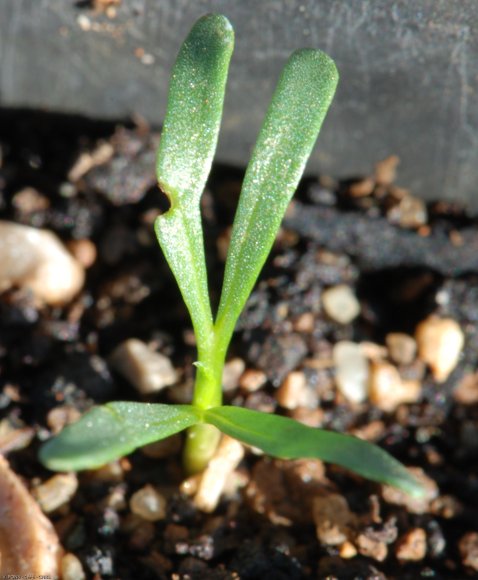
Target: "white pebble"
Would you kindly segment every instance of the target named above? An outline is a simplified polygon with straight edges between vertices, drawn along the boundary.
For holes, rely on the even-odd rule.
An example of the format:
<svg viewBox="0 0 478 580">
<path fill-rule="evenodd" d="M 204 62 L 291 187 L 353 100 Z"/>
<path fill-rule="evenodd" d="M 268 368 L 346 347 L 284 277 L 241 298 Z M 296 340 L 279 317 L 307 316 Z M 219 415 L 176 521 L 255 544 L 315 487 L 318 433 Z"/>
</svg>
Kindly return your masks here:
<svg viewBox="0 0 478 580">
<path fill-rule="evenodd" d="M 193 500 L 196 507 L 201 510 L 208 513 L 213 512 L 217 505 L 221 495 L 225 487 L 229 476 L 239 464 L 244 455 L 244 448 L 240 442 L 225 435 L 222 439 L 220 444 L 214 456 L 209 463 L 200 480 L 197 492 Z"/>
<path fill-rule="evenodd" d="M 432 372 L 433 376 L 437 382 L 444 382 L 455 368 L 457 364 L 464 345 L 464 334 L 459 325 L 455 320 L 448 318 L 440 318 L 436 316 L 430 316 L 418 325 L 415 336 L 418 347 L 419 358 L 429 365 Z"/>
<path fill-rule="evenodd" d="M 241 376 L 245 370 L 245 361 L 237 357 L 232 359 L 226 363 L 223 370 L 222 381 L 222 385 L 225 392 L 229 392 L 235 390 L 239 385 L 239 380 Z"/>
<path fill-rule="evenodd" d="M 79 559 L 75 555 L 71 553 L 66 553 L 63 557 L 61 561 L 61 568 L 62 574 L 61 576 L 63 580 L 85 580 L 86 577 L 81 563 Z"/>
<path fill-rule="evenodd" d="M 142 488 L 133 494 L 130 500 L 130 508 L 133 513 L 148 521 L 152 522 L 164 519 L 166 516 L 166 499 L 150 485 L 147 485 Z"/>
<path fill-rule="evenodd" d="M 70 301 L 82 288 L 84 281 L 84 269 L 78 261 L 67 251 L 57 236 L 48 230 L 34 228 L 5 221 L 0 221 L 0 291 L 6 290 L 12 286 L 17 285 L 31 290 L 37 300 L 53 305 L 61 305 Z"/>
<path fill-rule="evenodd" d="M 128 339 L 119 345 L 109 357 L 109 362 L 113 369 L 125 377 L 135 388 L 141 394 L 146 395 L 157 392 L 168 386 L 172 385 L 177 382 L 177 373 L 168 357 L 152 350 L 143 342 L 137 339 Z"/>
<path fill-rule="evenodd" d="M 341 324 L 348 324 L 360 314 L 360 304 L 352 290 L 348 285 L 339 285 L 327 289 L 322 294 L 322 301 L 325 311 L 329 317 Z"/>
<path fill-rule="evenodd" d="M 71 473 L 59 474 L 52 477 L 32 490 L 33 495 L 45 513 L 51 513 L 63 505 L 69 502 L 76 492 L 78 487 L 78 480 L 76 474 Z"/>
<path fill-rule="evenodd" d="M 368 394 L 369 372 L 369 365 L 360 345 L 347 341 L 342 341 L 333 346 L 333 358 L 336 372 L 335 377 L 337 387 L 346 399 L 354 403 L 360 403 L 366 400 Z"/>
</svg>

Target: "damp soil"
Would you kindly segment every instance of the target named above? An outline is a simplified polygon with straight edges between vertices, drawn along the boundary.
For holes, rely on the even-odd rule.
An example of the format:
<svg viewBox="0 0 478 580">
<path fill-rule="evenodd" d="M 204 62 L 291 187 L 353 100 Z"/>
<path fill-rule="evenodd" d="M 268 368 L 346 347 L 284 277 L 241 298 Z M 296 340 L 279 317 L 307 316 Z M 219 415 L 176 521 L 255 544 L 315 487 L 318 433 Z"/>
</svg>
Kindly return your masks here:
<svg viewBox="0 0 478 580">
<path fill-rule="evenodd" d="M 49 514 L 65 549 L 78 557 L 88 578 L 153 579 L 451 578 L 474 577 L 478 565 L 478 484 L 478 380 L 472 381 L 478 362 L 478 221 L 453 204 L 428 203 L 426 220 L 400 219 L 400 199 L 409 194 L 371 171 L 371 176 L 339 182 L 325 177 L 304 179 L 288 212 L 276 244 L 237 328 L 229 354 L 266 378 L 257 389 L 245 381 L 228 386 L 226 403 L 291 415 L 310 424 L 345 432 L 362 432 L 407 465 L 420 467 L 438 487 L 440 495 L 421 510 L 388 500 L 379 486 L 329 465 L 321 472 L 316 463 L 275 461 L 248 451 L 235 473 L 235 479 L 212 514 L 201 513 L 184 486 L 179 446 L 173 444 L 164 458 L 156 459 L 139 450 L 123 460 L 108 474 L 80 473 L 78 490 L 68 504 Z M 48 437 L 62 413 L 84 412 L 94 404 L 112 400 L 185 401 L 192 389 L 195 350 L 189 317 L 156 242 L 151 224 L 168 203 L 155 185 L 154 160 L 158 137 L 142 124 L 125 126 L 25 111 L 1 111 L 0 219 L 52 230 L 68 245 L 88 240 L 97 252 L 80 296 L 63 308 L 39 306 L 23 288 L 12 288 L 0 295 L 0 414 L 8 436 L 0 436 L 0 449 L 30 489 L 53 476 L 36 459 L 40 442 Z M 424 365 L 412 364 L 405 372 L 421 381 L 421 396 L 413 402 L 386 413 L 370 403 L 351 404 L 336 391 L 333 367 L 313 363 L 330 358 L 333 345 L 341 339 L 382 345 L 390 332 L 414 334 L 417 324 L 432 314 L 455 319 L 464 331 L 466 342 L 459 363 L 445 382 L 438 384 Z M 214 169 L 202 202 L 212 302 L 217 303 L 227 242 L 243 174 L 239 169 L 221 166 Z M 145 399 L 108 365 L 109 355 L 123 340 L 135 337 L 147 342 L 171 359 L 180 376 L 177 384 Z M 310 493 L 325 490 L 344 497 L 357 519 L 355 536 L 344 546 L 319 541 L 310 506 Z M 324 315 L 320 297 L 326 287 L 347 284 L 361 301 L 361 315 L 345 326 Z M 147 484 L 155 486 L 167 499 L 165 519 L 152 523 L 131 515 L 129 499 Z M 290 411 L 280 406 L 275 395 L 286 376 L 297 370 L 306 374 L 313 401 Z M 113 152 L 107 160 L 94 161 L 85 173 L 71 171 L 82 154 L 87 159 L 105 143 Z M 404 558 L 400 547 L 410 542 L 416 529 L 424 530 L 425 552 Z M 29 187 L 34 195 L 19 195 Z"/>
</svg>

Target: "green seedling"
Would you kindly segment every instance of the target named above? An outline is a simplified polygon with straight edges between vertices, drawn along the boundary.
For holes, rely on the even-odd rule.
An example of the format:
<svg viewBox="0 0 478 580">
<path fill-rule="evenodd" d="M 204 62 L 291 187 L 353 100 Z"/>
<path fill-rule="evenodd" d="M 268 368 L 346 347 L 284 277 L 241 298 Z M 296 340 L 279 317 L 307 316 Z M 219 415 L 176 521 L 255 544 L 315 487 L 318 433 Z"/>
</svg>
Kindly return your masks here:
<svg viewBox="0 0 478 580">
<path fill-rule="evenodd" d="M 305 49 L 292 53 L 281 75 L 246 173 L 233 226 L 218 311 L 214 318 L 209 300 L 200 206 L 200 199 L 211 167 L 221 120 L 227 73 L 234 42 L 234 31 L 226 17 L 212 14 L 201 18 L 194 26 L 181 48 L 172 73 L 167 111 L 157 161 L 159 187 L 169 197 L 170 209 L 156 220 L 155 229 L 159 243 L 173 272 L 191 317 L 198 349 L 194 397 L 191 405 L 175 405 L 115 402 L 94 408 L 43 446 L 39 454 L 43 464 L 54 470 L 78 470 L 98 467 L 131 452 L 136 448 L 188 429 L 183 461 L 188 472 L 197 472 L 205 467 L 215 451 L 221 432 L 279 458 L 317 458 L 340 465 L 366 478 L 395 486 L 415 495 L 422 493 L 421 486 L 401 464 L 379 447 L 348 435 L 308 427 L 289 418 L 222 404 L 222 375 L 226 354 L 237 321 L 269 253 L 288 204 L 296 188 L 334 94 L 338 78 L 334 62 L 320 50 Z"/>
</svg>

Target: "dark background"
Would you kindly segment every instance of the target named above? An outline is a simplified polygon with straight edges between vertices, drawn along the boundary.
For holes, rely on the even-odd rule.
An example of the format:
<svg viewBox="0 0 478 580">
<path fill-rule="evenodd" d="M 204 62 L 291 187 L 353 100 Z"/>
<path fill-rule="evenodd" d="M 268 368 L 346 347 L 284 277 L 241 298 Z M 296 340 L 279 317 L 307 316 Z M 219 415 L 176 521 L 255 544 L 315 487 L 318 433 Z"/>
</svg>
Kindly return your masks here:
<svg viewBox="0 0 478 580">
<path fill-rule="evenodd" d="M 280 68 L 292 50 L 305 46 L 321 47 L 336 60 L 341 76 L 338 93 L 309 166 L 309 172 L 321 171 L 339 177 L 369 173 L 376 161 L 395 153 L 401 158 L 398 182 L 425 199 L 451 199 L 463 202 L 478 212 L 477 176 L 478 172 L 478 5 L 475 0 L 398 0 L 394 1 L 294 0 L 121 0 L 113 17 L 90 2 L 67 0 L 2 0 L 0 7 L 0 107 L 11 108 L 26 107 L 59 112 L 81 114 L 98 119 L 124 119 L 137 112 L 155 126 L 159 126 L 164 115 L 169 72 L 179 46 L 197 17 L 212 10 L 228 15 L 236 31 L 236 48 L 231 67 L 224 121 L 217 159 L 237 165 L 246 164 Z"/>
</svg>

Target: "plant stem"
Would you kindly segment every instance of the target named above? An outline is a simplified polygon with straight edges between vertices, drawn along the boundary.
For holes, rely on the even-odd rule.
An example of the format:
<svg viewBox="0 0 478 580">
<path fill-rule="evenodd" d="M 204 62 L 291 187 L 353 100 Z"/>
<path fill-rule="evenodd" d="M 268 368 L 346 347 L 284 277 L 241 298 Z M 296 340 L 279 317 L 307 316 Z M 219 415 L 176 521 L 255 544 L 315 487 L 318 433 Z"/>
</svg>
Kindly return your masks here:
<svg viewBox="0 0 478 580">
<path fill-rule="evenodd" d="M 210 334 L 209 339 L 206 343 L 198 345 L 198 359 L 193 401 L 193 405 L 201 409 L 207 409 L 222 405 L 222 376 L 226 352 L 226 349 L 218 347 L 214 329 Z M 216 427 L 204 424 L 199 424 L 189 428 L 183 455 L 183 462 L 186 472 L 190 474 L 200 472 L 205 468 L 215 452 L 220 438 L 220 432 Z"/>
</svg>

